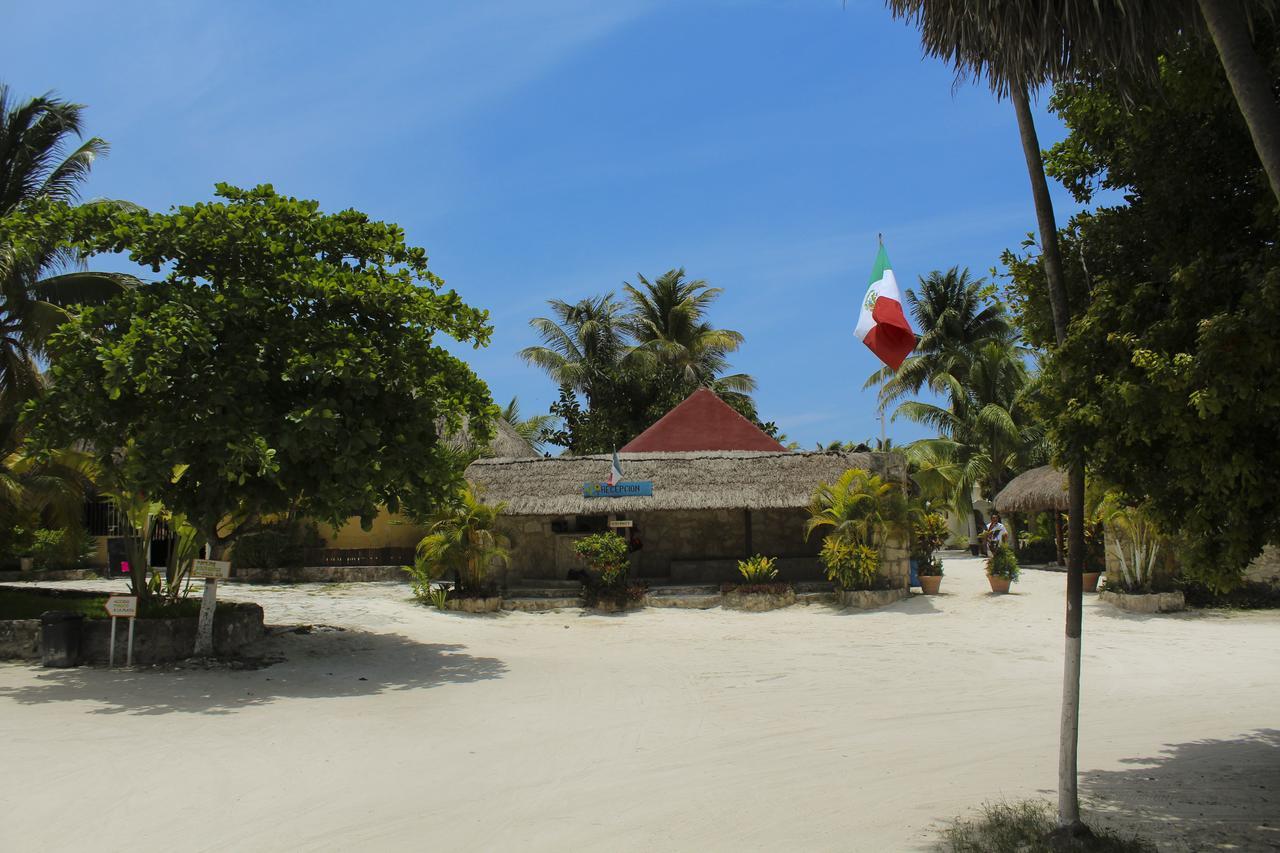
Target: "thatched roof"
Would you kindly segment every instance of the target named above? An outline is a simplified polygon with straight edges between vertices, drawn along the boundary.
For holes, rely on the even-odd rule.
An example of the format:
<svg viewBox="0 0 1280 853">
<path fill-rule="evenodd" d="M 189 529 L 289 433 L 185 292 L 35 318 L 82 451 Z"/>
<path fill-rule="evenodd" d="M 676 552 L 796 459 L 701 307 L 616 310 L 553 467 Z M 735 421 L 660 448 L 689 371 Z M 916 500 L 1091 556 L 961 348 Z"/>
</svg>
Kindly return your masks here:
<svg viewBox="0 0 1280 853">
<path fill-rule="evenodd" d="M 1051 510 L 1067 511 L 1068 507 L 1068 479 L 1066 474 L 1051 466 L 1042 466 L 1025 472 L 1015 477 L 995 496 L 994 507 L 1001 512 L 1035 512 Z"/>
<path fill-rule="evenodd" d="M 540 456 L 528 442 L 518 434 L 512 426 L 503 418 L 497 418 L 494 425 L 495 436 L 488 447 L 482 450 L 481 458 L 536 458 Z M 462 428 L 446 436 L 445 441 L 456 450 L 465 451 L 471 449 L 473 444 L 468 426 L 464 424 Z"/>
<path fill-rule="evenodd" d="M 625 481 L 653 481 L 653 497 L 584 498 L 583 484 L 603 482 L 609 471 L 611 455 L 548 458 L 527 460 L 481 459 L 467 467 L 466 478 L 485 487 L 485 500 L 508 502 L 508 515 L 560 515 L 681 509 L 790 508 L 806 506 L 814 488 L 821 482 L 831 482 L 851 467 L 883 472 L 891 464 L 894 477 L 902 477 L 900 456 L 878 453 L 710 451 L 702 452 L 619 453 Z"/>
</svg>

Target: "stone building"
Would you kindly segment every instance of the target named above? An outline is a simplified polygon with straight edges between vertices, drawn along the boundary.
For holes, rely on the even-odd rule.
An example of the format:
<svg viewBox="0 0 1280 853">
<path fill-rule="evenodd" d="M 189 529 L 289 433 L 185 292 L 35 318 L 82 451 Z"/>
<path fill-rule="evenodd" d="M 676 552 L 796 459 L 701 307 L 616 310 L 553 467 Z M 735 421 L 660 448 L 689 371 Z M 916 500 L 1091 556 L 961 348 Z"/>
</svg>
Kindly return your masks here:
<svg viewBox="0 0 1280 853">
<path fill-rule="evenodd" d="M 506 581 L 561 578 L 581 564 L 572 547 L 580 537 L 610 529 L 611 523 L 631 522 L 619 530 L 633 539 L 632 576 L 680 583 L 736 580 L 738 560 L 757 553 L 776 558 L 780 580 L 819 580 L 824 574 L 817 557 L 822 534 L 805 539 L 806 506 L 816 485 L 833 481 L 849 468 L 861 468 L 899 479 L 904 475 L 900 458 L 890 453 L 789 452 L 705 389 L 696 393 L 619 452 L 624 482 L 651 485 L 616 490 L 617 496 L 592 496 L 594 486 L 605 480 L 611 467 L 611 455 L 525 459 L 495 458 L 478 460 L 467 468 L 467 478 L 483 487 L 486 501 L 506 503 L 504 530 L 512 540 L 512 556 Z M 907 552 L 894 544 L 884 555 L 883 571 L 898 587 L 907 585 Z"/>
</svg>

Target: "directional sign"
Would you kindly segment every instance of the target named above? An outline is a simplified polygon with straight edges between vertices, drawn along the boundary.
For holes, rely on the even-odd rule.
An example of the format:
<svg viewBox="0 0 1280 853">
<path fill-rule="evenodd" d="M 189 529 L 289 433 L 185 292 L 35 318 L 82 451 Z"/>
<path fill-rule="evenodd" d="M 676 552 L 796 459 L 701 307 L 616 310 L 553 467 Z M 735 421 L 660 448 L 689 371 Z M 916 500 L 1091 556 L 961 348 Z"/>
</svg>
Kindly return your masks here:
<svg viewBox="0 0 1280 853">
<path fill-rule="evenodd" d="M 231 562 L 227 561 L 197 559 L 193 561 L 192 577 L 212 579 L 226 579 L 230 577 Z"/>
<path fill-rule="evenodd" d="M 608 521 L 608 526 L 612 528 L 630 528 L 634 526 L 634 520 L 624 520 L 616 519 Z"/>
<path fill-rule="evenodd" d="M 113 618 L 133 618 L 137 616 L 137 608 L 138 600 L 136 596 L 113 595 L 106 599 L 105 608 L 109 616 Z"/>
</svg>

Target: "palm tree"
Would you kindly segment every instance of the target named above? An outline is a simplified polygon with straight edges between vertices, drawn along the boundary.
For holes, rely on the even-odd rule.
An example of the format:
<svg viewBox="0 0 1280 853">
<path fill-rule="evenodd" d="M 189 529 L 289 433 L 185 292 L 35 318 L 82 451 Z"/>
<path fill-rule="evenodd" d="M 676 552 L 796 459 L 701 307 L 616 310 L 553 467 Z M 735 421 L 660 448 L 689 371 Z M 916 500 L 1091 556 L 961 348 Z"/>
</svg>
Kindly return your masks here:
<svg viewBox="0 0 1280 853">
<path fill-rule="evenodd" d="M 100 303 L 138 281 L 130 276 L 79 270 L 77 258 L 51 240 L 34 249 L 19 251 L 11 245 L 0 244 L 0 406 L 9 408 L 36 393 L 39 387 L 37 362 L 52 331 L 65 322 L 73 305 Z M 77 143 L 83 137 L 81 105 L 68 103 L 48 95 L 14 103 L 8 86 L 0 83 L 0 218 L 17 212 L 34 201 L 75 202 L 95 160 L 107 152 L 108 144 L 96 137 Z M 61 268 L 64 274 L 48 276 Z"/>
<path fill-rule="evenodd" d="M 962 518 L 972 513 L 971 497 L 974 486 L 989 500 L 1018 472 L 1038 460 L 1043 451 L 1043 426 L 1026 411 L 1025 394 L 1028 387 L 1028 370 L 1020 351 L 1008 341 L 993 340 L 979 347 L 968 368 L 966 383 L 952 386 L 949 406 L 920 401 L 902 402 L 894 415 L 936 428 L 939 437 L 914 441 L 907 449 L 907 458 L 917 468 L 915 479 L 928 495 L 946 500 Z"/>
<path fill-rule="evenodd" d="M 926 53 L 951 61 L 960 77 L 985 77 L 998 98 L 1008 94 L 1014 106 L 1035 207 L 1056 342 L 1065 343 L 1070 314 L 1055 217 L 1027 93 L 1050 80 L 1063 79 L 1083 70 L 1084 59 L 1072 41 L 1063 39 L 1062 8 L 1049 10 L 1018 2 L 959 2 L 955 0 L 886 0 L 894 15 L 912 20 L 920 29 Z M 1069 838 L 1090 833 L 1079 817 L 1077 756 L 1083 585 L 1085 475 L 1083 460 L 1078 454 L 1067 463 L 1069 490 L 1069 542 L 1063 708 L 1060 736 L 1058 820 L 1059 830 Z M 1130 57 L 1142 34 L 1139 16 L 1121 16 L 1078 44 L 1100 58 Z M 1072 21 L 1097 20 L 1105 6 L 1108 17 L 1127 10 L 1114 4 L 1078 0 L 1069 3 Z M 1148 0 L 1150 26 L 1167 26 L 1153 0 Z"/>
<path fill-rule="evenodd" d="M 639 287 L 623 283 L 632 305 L 626 325 L 637 343 L 637 350 L 652 355 L 657 363 L 675 368 L 685 383 L 691 386 L 711 387 L 718 391 L 745 395 L 755 390 L 755 380 L 746 374 L 723 375 L 728 366 L 727 354 L 737 350 L 743 341 L 743 334 L 733 330 L 715 328 L 704 319 L 707 311 L 723 290 L 711 287 L 703 280 L 686 281 L 684 268 L 670 270 L 651 282 L 638 273 Z"/>
<path fill-rule="evenodd" d="M 558 299 L 548 300 L 554 316 L 533 318 L 530 322 L 542 341 L 542 345 L 527 347 L 520 351 L 521 358 L 547 372 L 557 384 L 567 386 L 585 396 L 589 405 L 598 383 L 610 381 L 619 365 L 626 359 L 630 348 L 626 340 L 622 305 L 611 292 L 599 297 L 590 297 L 572 304 Z"/>
<path fill-rule="evenodd" d="M 557 419 L 552 414 L 536 414 L 524 420 L 521 416 L 518 397 L 513 397 L 501 413 L 501 417 L 509 423 L 519 436 L 525 439 L 536 451 L 542 452 L 544 443 L 542 439 L 546 430 L 550 428 L 556 423 Z"/>
<path fill-rule="evenodd" d="M 418 559 L 439 572 L 454 571 L 460 592 L 474 596 L 487 593 L 488 569 L 494 561 L 505 563 L 509 560 L 509 539 L 496 530 L 498 519 L 506 507 L 506 503 L 485 504 L 480 486 L 467 483 L 459 489 L 457 504 L 441 510 L 432 520 L 428 534 L 418 543 L 417 552 Z"/>
<path fill-rule="evenodd" d="M 927 52 L 951 62 L 962 76 L 987 77 L 998 97 L 1009 96 L 1013 99 L 1047 81 L 1063 81 L 1083 73 L 1095 72 L 1121 79 L 1128 91 L 1135 94 L 1158 75 L 1158 57 L 1191 35 L 1203 37 L 1206 31 L 1217 51 L 1276 198 L 1280 202 L 1280 115 L 1268 70 L 1252 47 L 1253 20 L 1273 18 L 1279 4 L 1274 0 L 1072 0 L 1029 2 L 1022 0 L 886 0 L 894 15 L 910 20 L 920 28 Z"/>
<path fill-rule="evenodd" d="M 926 385 L 936 392 L 948 393 L 955 384 L 963 385 L 976 348 L 988 341 L 1007 337 L 1011 332 L 1002 304 L 992 298 L 993 288 L 986 285 L 983 279 L 971 279 L 968 269 L 953 267 L 945 272 L 936 270 L 921 278 L 918 291 L 907 291 L 906 302 L 920 332 L 916 348 L 897 371 L 885 366 L 864 382 L 864 389 L 880 383 L 879 403 L 882 410 L 905 395 L 917 393 Z"/>
<path fill-rule="evenodd" d="M 11 518 L 26 513 L 35 513 L 42 521 L 66 527 L 79 525 L 83 509 L 84 488 L 92 482 L 96 470 L 91 455 L 76 449 L 59 450 L 46 458 L 31 457 L 24 449 L 25 432 L 18 423 L 17 412 L 0 413 L 0 518 Z"/>
</svg>

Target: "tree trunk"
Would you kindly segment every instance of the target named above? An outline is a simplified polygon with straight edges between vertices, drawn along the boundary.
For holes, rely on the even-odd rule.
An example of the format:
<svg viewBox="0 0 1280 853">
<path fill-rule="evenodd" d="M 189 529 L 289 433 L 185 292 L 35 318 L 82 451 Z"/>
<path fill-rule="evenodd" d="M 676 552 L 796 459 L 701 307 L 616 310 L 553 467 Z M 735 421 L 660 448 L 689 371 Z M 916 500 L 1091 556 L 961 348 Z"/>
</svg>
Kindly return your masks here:
<svg viewBox="0 0 1280 853">
<path fill-rule="evenodd" d="M 1077 758 L 1081 648 L 1084 538 L 1084 468 L 1082 462 L 1072 462 L 1069 467 L 1068 551 L 1063 696 L 1060 731 L 1058 827 L 1071 836 L 1088 833 L 1080 819 L 1077 784 Z M 1056 340 L 1059 345 L 1065 342 L 1070 315 L 1054 214 L 1027 92 L 1023 87 L 1013 86 L 1011 90 L 1036 211 L 1044 266 Z"/>
<path fill-rule="evenodd" d="M 1240 110 L 1248 126 L 1253 143 L 1268 177 L 1275 197 L 1280 202 L 1280 109 L 1277 105 L 1270 75 L 1254 49 L 1243 5 L 1239 0 L 1198 0 L 1201 13 L 1207 25 Z"/>
</svg>

